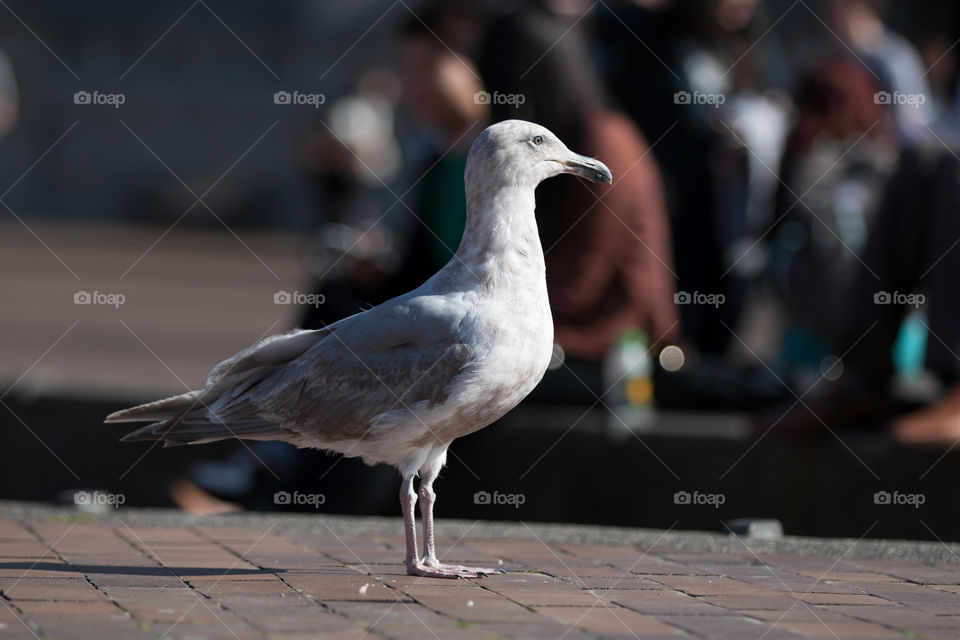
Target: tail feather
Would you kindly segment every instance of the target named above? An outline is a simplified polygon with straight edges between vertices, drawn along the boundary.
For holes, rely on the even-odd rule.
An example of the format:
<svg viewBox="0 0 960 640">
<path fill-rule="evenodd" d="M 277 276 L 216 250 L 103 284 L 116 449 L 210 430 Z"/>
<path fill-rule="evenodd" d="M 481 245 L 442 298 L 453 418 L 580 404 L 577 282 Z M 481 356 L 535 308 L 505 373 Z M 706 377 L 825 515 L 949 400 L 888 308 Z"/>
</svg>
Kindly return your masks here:
<svg viewBox="0 0 960 640">
<path fill-rule="evenodd" d="M 201 391 L 191 391 L 191 392 L 144 404 L 112 413 L 105 418 L 105 423 L 139 422 L 146 421 L 165 421 L 171 418 L 178 418 L 194 409 L 202 406 L 201 399 Z"/>
<path fill-rule="evenodd" d="M 221 421 L 211 417 L 201 398 L 202 391 L 193 391 L 188 393 L 141 405 L 113 413 L 104 420 L 108 423 L 119 423 L 145 421 L 153 421 L 148 425 L 122 436 L 121 441 L 163 441 L 165 447 L 203 443 L 232 438 L 263 440 L 283 439 L 292 434 L 289 430 L 263 417 L 254 415 Z"/>
<path fill-rule="evenodd" d="M 141 441 L 163 441 L 165 447 L 213 442 L 219 440 L 234 438 L 257 440 L 281 440 L 292 432 L 283 427 L 260 418 L 242 422 L 227 424 L 197 421 L 185 422 L 178 419 L 171 419 L 158 421 L 127 434 L 120 439 L 124 442 Z"/>
</svg>

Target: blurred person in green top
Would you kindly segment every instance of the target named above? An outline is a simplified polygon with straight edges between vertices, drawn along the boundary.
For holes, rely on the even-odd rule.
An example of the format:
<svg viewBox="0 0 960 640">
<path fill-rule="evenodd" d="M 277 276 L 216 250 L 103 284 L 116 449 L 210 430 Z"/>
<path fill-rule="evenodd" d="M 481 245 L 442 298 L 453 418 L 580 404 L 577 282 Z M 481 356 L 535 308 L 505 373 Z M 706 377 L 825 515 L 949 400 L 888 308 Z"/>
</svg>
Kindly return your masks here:
<svg viewBox="0 0 960 640">
<path fill-rule="evenodd" d="M 464 173 L 467 154 L 474 139 L 486 127 L 490 106 L 483 100 L 480 76 L 472 62 L 472 53 L 482 34 L 483 20 L 467 7 L 444 6 L 424 12 L 410 21 L 403 29 L 401 64 L 403 101 L 410 114 L 433 144 L 433 151 L 414 179 L 409 204 L 399 204 L 400 211 L 410 217 L 406 242 L 401 243 L 399 260 L 385 261 L 373 256 L 346 255 L 338 260 L 338 277 L 329 277 L 319 284 L 318 292 L 325 294 L 326 304 L 306 307 L 302 328 L 318 328 L 413 289 L 424 282 L 449 261 L 458 247 L 465 226 L 466 204 Z M 376 228 L 365 234 L 375 239 Z"/>
<path fill-rule="evenodd" d="M 405 104 L 416 121 L 437 135 L 437 148 L 434 157 L 427 162 L 419 184 L 419 207 L 412 211 L 416 218 L 408 257 L 422 261 L 409 275 L 417 274 L 410 288 L 419 285 L 447 262 L 457 249 L 464 229 L 466 214 L 464 175 L 467 154 L 473 141 L 486 125 L 489 117 L 489 106 L 485 100 L 480 75 L 472 62 L 473 52 L 482 32 L 482 19 L 464 7 L 449 6 L 438 8 L 410 21 L 404 31 L 402 70 Z"/>
</svg>

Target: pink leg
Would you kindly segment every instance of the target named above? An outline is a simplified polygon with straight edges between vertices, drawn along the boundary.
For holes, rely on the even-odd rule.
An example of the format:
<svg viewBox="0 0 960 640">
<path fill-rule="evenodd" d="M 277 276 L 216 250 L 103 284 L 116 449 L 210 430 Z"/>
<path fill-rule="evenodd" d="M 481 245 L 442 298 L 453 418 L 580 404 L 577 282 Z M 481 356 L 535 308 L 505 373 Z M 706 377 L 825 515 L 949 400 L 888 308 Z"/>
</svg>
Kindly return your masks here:
<svg viewBox="0 0 960 640">
<path fill-rule="evenodd" d="M 415 566 L 413 570 L 408 562 L 407 569 L 409 574 L 432 577 L 453 578 L 476 578 L 491 574 L 502 573 L 499 569 L 479 568 L 442 564 L 436 556 L 434 530 L 433 511 L 436 495 L 433 489 L 433 483 L 445 461 L 445 449 L 442 454 L 435 457 L 427 462 L 421 470 L 423 475 L 419 492 L 421 513 L 424 530 L 424 547 L 423 557 Z M 410 541 L 408 536 L 408 559 Z"/>
<path fill-rule="evenodd" d="M 404 523 L 406 546 L 406 553 L 405 564 L 409 573 L 411 567 L 418 565 L 420 561 L 418 555 L 416 536 L 415 505 L 417 497 L 413 487 L 415 473 L 411 473 L 403 477 L 400 493 L 400 500 Z"/>
</svg>

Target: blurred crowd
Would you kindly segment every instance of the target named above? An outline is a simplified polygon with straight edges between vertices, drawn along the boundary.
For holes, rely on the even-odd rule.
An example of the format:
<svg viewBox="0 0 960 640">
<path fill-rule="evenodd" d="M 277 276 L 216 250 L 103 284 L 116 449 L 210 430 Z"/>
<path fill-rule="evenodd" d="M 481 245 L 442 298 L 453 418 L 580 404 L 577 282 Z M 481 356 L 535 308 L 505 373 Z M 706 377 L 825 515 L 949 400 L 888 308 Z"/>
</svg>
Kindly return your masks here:
<svg viewBox="0 0 960 640">
<path fill-rule="evenodd" d="M 620 367 L 618 380 L 605 365 L 631 341 L 643 343 L 653 399 L 660 408 L 752 411 L 759 431 L 812 435 L 830 425 L 888 424 L 901 441 L 954 442 L 960 435 L 960 391 L 956 386 L 960 347 L 953 298 L 946 290 L 960 252 L 951 250 L 960 237 L 955 188 L 957 24 L 932 16 L 911 26 L 910 39 L 890 25 L 883 0 L 838 0 L 810 4 L 813 27 L 793 41 L 771 30 L 780 17 L 759 0 L 708 0 L 589 3 L 579 0 L 540 0 L 506 12 L 483 12 L 470 3 L 443 2 L 416 12 L 402 30 L 397 72 L 372 68 L 358 80 L 354 93 L 333 103 L 306 145 L 304 160 L 319 189 L 317 283 L 328 304 L 309 308 L 302 325 L 318 327 L 418 286 L 455 253 L 464 225 L 463 167 L 471 142 L 488 123 L 516 117 L 537 122 L 554 131 L 572 149 L 601 159 L 614 171 L 614 185 L 594 185 L 563 176 L 538 188 L 538 217 L 556 333 L 556 359 L 531 402 L 592 402 L 631 376 L 630 367 Z M 390 189 L 407 225 L 382 225 L 384 212 L 370 191 Z M 413 142 L 397 141 L 397 122 L 411 123 Z"/>
<path fill-rule="evenodd" d="M 748 412 L 758 433 L 811 438 L 838 427 L 886 428 L 901 443 L 953 446 L 960 436 L 960 307 L 950 287 L 960 265 L 960 160 L 954 150 L 960 123 L 957 94 L 959 15 L 929 11 L 903 34 L 891 22 L 884 0 L 822 0 L 788 8 L 807 20 L 802 34 L 774 28 L 783 17 L 759 0 L 645 0 L 627 1 L 537 0 L 505 12 L 485 12 L 472 2 L 445 2 L 417 10 L 402 28 L 396 68 L 369 68 L 346 97 L 331 102 L 303 146 L 304 165 L 317 188 L 315 284 L 327 303 L 305 309 L 301 326 L 315 329 L 418 286 L 454 256 L 466 221 L 463 169 L 472 140 L 490 123 L 516 117 L 551 128 L 572 150 L 601 159 L 613 171 L 613 185 L 591 184 L 566 175 L 544 183 L 537 191 L 537 212 L 555 327 L 555 360 L 530 403 L 625 403 L 680 410 Z M 386 210 L 373 194 L 387 191 L 394 202 Z"/>
</svg>

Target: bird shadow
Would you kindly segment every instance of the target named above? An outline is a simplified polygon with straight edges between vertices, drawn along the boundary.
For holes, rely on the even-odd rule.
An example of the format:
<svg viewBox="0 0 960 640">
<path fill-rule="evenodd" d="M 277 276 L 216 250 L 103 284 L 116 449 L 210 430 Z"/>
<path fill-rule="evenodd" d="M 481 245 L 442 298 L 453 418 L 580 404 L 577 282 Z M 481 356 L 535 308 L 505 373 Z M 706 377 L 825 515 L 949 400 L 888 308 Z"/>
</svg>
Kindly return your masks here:
<svg viewBox="0 0 960 640">
<path fill-rule="evenodd" d="M 211 568 L 205 567 L 97 565 L 87 564 L 66 564 L 51 562 L 24 562 L 0 562 L 0 569 L 22 569 L 26 572 L 33 571 L 51 571 L 69 574 L 106 574 L 152 576 L 168 576 L 172 574 L 178 576 L 221 576 L 225 577 L 237 575 L 271 575 L 287 571 L 279 568 L 253 569 Z"/>
</svg>

